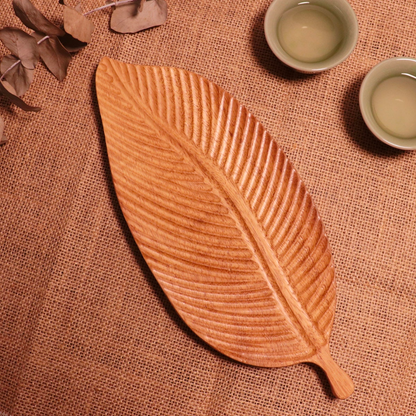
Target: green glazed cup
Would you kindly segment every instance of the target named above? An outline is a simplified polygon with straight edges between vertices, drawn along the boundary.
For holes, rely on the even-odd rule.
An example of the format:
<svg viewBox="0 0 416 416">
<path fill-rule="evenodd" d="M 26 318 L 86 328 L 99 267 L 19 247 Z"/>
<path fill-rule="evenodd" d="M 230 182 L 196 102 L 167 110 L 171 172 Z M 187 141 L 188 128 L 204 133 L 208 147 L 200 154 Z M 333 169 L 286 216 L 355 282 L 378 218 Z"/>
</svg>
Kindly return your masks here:
<svg viewBox="0 0 416 416">
<path fill-rule="evenodd" d="M 267 42 L 274 54 L 284 63 L 302 73 L 318 73 L 330 69 L 344 61 L 353 51 L 357 43 L 359 31 L 356 15 L 347 0 L 312 0 L 308 1 L 296 0 L 274 0 L 271 4 L 265 16 L 264 29 Z M 278 37 L 278 26 L 281 16 L 288 10 L 302 4 L 309 4 L 323 7 L 333 13 L 341 22 L 343 34 L 343 41 L 334 54 L 324 60 L 317 62 L 303 62 L 292 57 L 283 48 Z"/>
<path fill-rule="evenodd" d="M 376 87 L 385 79 L 403 74 L 407 74 L 416 78 L 416 58 L 396 57 L 381 62 L 368 72 L 361 85 L 359 99 L 361 113 L 366 124 L 372 133 L 381 141 L 393 147 L 404 150 L 416 150 L 416 137 L 412 138 L 399 138 L 390 134 L 381 128 L 377 122 L 373 114 L 371 102 L 372 96 Z"/>
</svg>

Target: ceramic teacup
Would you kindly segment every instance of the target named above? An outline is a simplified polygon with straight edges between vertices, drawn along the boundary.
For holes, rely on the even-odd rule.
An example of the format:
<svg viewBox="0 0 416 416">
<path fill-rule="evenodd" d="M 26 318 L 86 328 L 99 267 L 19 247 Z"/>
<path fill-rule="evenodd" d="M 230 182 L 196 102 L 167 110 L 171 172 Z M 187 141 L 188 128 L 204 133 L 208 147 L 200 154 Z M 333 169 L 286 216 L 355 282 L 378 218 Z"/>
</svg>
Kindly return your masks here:
<svg viewBox="0 0 416 416">
<path fill-rule="evenodd" d="M 368 72 L 361 85 L 359 99 L 360 109 L 364 120 L 368 127 L 375 136 L 383 142 L 395 148 L 406 150 L 416 150 L 416 133 L 412 138 L 412 130 L 415 131 L 416 114 L 414 114 L 409 106 L 416 106 L 416 100 L 414 92 L 416 90 L 416 58 L 396 57 L 381 62 Z M 394 83 L 396 79 L 405 83 L 403 87 L 397 86 L 393 84 L 389 87 L 388 82 Z M 384 121 L 380 119 L 380 114 L 386 118 L 386 126 L 382 126 Z M 400 134 L 395 135 L 393 131 L 396 124 L 397 133 L 401 133 L 402 137 L 398 137 Z M 393 126 L 393 130 L 389 131 L 389 124 Z M 406 138 L 406 124 L 409 131 Z M 409 100 L 408 104 L 405 100 Z"/>
<path fill-rule="evenodd" d="M 266 13 L 264 27 L 266 39 L 273 53 L 285 64 L 303 73 L 317 73 L 330 69 L 344 61 L 353 51 L 357 42 L 359 30 L 356 15 L 347 0 L 312 0 L 308 1 L 296 0 L 274 0 Z M 327 54 L 319 52 L 321 48 L 329 47 Z M 333 36 L 333 45 L 328 45 Z"/>
</svg>

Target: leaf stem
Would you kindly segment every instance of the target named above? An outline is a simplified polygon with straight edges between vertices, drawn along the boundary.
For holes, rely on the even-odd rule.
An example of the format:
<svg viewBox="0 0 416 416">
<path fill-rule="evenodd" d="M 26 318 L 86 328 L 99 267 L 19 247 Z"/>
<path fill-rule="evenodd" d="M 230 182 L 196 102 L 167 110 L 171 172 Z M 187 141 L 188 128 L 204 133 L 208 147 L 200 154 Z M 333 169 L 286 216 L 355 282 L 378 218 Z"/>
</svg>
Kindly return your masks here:
<svg viewBox="0 0 416 416">
<path fill-rule="evenodd" d="M 4 79 L 5 75 L 18 65 L 21 61 L 20 59 L 14 63 L 9 67 L 8 67 L 6 71 L 1 75 L 0 80 L 1 82 Z"/>
<path fill-rule="evenodd" d="M 118 1 L 114 1 L 105 5 L 96 8 L 84 13 L 83 15 L 86 16 L 92 13 L 117 5 L 117 6 L 132 3 L 137 2 L 137 0 L 120 0 Z"/>
<path fill-rule="evenodd" d="M 19 59 L 8 68 L 7 69 L 1 76 L 0 78 L 0 82 L 4 79 L 5 75 L 9 72 L 19 64 L 21 63 L 21 60 Z M 45 41 L 46 40 L 50 38 L 50 36 L 46 35 L 37 42 L 38 45 Z"/>
</svg>

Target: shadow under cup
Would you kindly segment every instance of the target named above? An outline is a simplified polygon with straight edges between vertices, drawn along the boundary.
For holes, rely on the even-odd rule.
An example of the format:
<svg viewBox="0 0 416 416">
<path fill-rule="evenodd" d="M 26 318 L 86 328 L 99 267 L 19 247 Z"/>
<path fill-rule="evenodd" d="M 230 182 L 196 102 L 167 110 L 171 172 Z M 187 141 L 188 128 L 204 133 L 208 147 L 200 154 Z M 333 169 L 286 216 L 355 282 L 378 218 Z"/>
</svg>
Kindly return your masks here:
<svg viewBox="0 0 416 416">
<path fill-rule="evenodd" d="M 274 0 L 267 11 L 265 18 L 264 27 L 266 39 L 273 53 L 285 64 L 303 73 L 315 73 L 324 71 L 333 67 L 341 63 L 351 54 L 354 49 L 358 39 L 358 24 L 356 16 L 348 1 L 344 0 L 313 0 L 309 1 L 289 0 Z M 278 35 L 278 25 L 283 14 L 289 10 L 301 5 L 310 5 L 322 7 L 333 14 L 339 21 L 341 25 L 342 37 L 341 43 L 334 53 L 326 59 L 316 62 L 304 62 L 295 58 L 287 53 L 280 41 Z"/>
</svg>

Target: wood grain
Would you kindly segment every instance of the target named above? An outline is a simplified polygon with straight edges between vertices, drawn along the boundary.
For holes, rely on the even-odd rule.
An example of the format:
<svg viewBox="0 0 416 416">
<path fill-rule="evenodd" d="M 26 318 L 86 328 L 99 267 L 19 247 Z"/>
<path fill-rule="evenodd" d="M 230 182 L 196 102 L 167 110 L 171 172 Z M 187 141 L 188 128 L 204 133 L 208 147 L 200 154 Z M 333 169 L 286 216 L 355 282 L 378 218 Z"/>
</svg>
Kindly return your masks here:
<svg viewBox="0 0 416 416">
<path fill-rule="evenodd" d="M 340 398 L 347 398 L 354 390 L 352 379 L 331 359 L 328 344 L 334 316 L 336 298 L 333 262 L 321 220 L 301 179 L 277 144 L 254 117 L 223 89 L 195 74 L 175 68 L 127 65 L 104 57 L 98 68 L 96 78 L 97 93 L 113 180 L 121 208 L 132 233 L 145 259 L 162 288 L 180 315 L 193 331 L 217 350 L 234 359 L 252 365 L 270 367 L 286 366 L 302 362 L 311 362 L 321 366 L 328 375 L 334 394 Z"/>
</svg>

